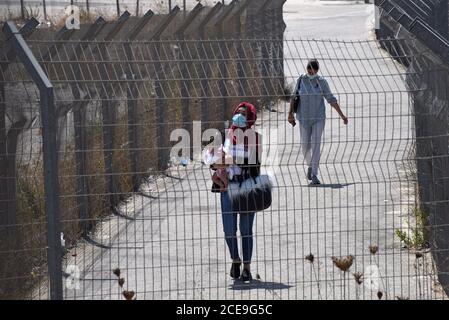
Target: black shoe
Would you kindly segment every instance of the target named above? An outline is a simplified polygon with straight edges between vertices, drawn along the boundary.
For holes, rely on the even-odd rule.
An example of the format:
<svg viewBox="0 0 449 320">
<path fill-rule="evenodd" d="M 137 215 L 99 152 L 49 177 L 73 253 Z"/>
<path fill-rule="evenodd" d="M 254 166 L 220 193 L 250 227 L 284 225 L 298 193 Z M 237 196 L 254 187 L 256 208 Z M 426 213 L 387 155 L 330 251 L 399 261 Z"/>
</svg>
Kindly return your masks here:
<svg viewBox="0 0 449 320">
<path fill-rule="evenodd" d="M 312 180 L 311 184 L 314 185 L 320 185 L 321 183 L 319 179 L 318 179 L 316 175 L 314 175 L 311 180 Z"/>
<path fill-rule="evenodd" d="M 311 181 L 312 179 L 312 169 L 310 166 L 307 171 L 307 179 Z"/>
<path fill-rule="evenodd" d="M 238 279 L 240 277 L 241 271 L 240 266 L 241 268 L 241 262 L 233 262 L 231 267 L 230 274 L 231 278 L 236 279 Z"/>
<path fill-rule="evenodd" d="M 252 276 L 250 271 L 246 269 L 243 269 L 243 271 L 240 280 L 241 278 L 241 281 L 245 283 L 249 283 L 252 279 Z"/>
</svg>

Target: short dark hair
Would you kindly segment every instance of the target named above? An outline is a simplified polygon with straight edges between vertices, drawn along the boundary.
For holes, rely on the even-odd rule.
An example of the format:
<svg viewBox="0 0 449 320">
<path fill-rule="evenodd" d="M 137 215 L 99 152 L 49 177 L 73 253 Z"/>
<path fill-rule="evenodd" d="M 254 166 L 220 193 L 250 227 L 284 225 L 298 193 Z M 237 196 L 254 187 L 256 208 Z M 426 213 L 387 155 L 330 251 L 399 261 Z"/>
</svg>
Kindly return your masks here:
<svg viewBox="0 0 449 320">
<path fill-rule="evenodd" d="M 319 63 L 317 59 L 313 59 L 309 60 L 309 61 L 307 65 L 307 69 L 312 69 L 316 71 L 320 70 L 319 69 Z"/>
</svg>

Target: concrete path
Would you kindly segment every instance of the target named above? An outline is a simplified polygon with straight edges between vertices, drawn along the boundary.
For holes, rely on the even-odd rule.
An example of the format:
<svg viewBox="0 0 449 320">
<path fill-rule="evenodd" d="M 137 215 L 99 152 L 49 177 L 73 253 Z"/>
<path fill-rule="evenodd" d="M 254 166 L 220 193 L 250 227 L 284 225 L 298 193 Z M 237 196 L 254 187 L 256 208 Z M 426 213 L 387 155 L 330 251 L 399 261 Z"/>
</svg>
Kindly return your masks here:
<svg viewBox="0 0 449 320">
<path fill-rule="evenodd" d="M 406 160 L 413 149 L 413 120 L 410 110 L 410 102 L 403 80 L 404 70 L 377 47 L 377 43 L 364 41 L 372 38 L 369 28 L 373 10 L 366 5 L 326 4 L 310 1 L 303 2 L 288 1 L 285 7 L 286 38 L 337 38 L 342 41 L 298 41 L 285 43 L 286 72 L 291 82 L 302 70 L 307 58 L 316 57 L 322 61 L 322 72 L 328 79 L 350 120 L 350 125 L 346 128 L 329 109 L 323 144 L 321 172 L 322 187 L 309 187 L 298 143 L 300 134 L 286 123 L 287 104 L 279 102 L 274 106 L 277 112 L 265 112 L 259 115 L 258 128 L 264 137 L 266 155 L 271 157 L 265 170 L 274 172 L 276 179 L 273 205 L 268 211 L 255 215 L 255 243 L 252 271 L 257 280 L 248 285 L 232 281 L 228 275 L 230 261 L 223 237 L 219 197 L 210 192 L 210 171 L 196 162 L 185 168 L 174 168 L 169 174 L 178 178 L 161 178 L 149 183 L 146 191 L 156 198 L 135 196 L 121 209 L 135 220 L 112 217 L 105 220 L 93 238 L 105 247 L 82 242 L 69 256 L 65 265 L 76 265 L 80 272 L 79 290 L 65 290 L 68 299 L 121 299 L 121 291 L 111 270 L 119 266 L 126 281 L 124 287 L 137 293 L 138 299 L 377 299 L 380 290 L 383 299 L 409 298 L 425 299 L 438 298 L 433 281 L 430 255 L 426 254 L 421 258 L 403 248 L 403 244 L 395 234 L 396 230 L 409 230 L 410 217 L 414 202 L 413 165 Z M 346 274 L 334 267 L 331 256 L 341 257 L 354 255 L 354 263 Z M 359 286 L 354 279 L 353 272 L 363 272 L 365 282 Z M 380 250 L 374 256 L 367 248 L 376 244 Z M 314 256 L 313 263 L 304 258 L 310 254 Z"/>
</svg>

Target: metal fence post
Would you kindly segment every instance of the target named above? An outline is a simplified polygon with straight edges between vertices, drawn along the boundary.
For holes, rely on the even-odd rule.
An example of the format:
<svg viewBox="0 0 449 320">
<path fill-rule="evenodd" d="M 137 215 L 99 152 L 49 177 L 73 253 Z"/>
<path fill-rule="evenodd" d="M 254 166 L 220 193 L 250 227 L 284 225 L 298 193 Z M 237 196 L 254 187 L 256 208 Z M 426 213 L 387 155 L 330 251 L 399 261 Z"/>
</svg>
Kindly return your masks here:
<svg viewBox="0 0 449 320">
<path fill-rule="evenodd" d="M 227 85 L 228 71 L 228 60 L 230 59 L 230 55 L 228 45 L 230 41 L 226 39 L 224 28 L 224 23 L 233 10 L 237 4 L 239 0 L 233 0 L 225 9 L 214 26 L 217 28 L 217 40 L 221 38 L 224 41 L 218 41 L 216 47 L 217 45 L 218 56 L 220 60 L 219 63 L 220 76 L 219 87 L 220 97 L 221 103 L 219 112 L 220 114 L 220 119 L 227 119 L 227 113 L 229 106 L 228 98 L 229 94 Z"/>
<path fill-rule="evenodd" d="M 167 115 L 166 104 L 167 105 L 164 88 L 166 84 L 165 66 L 159 61 L 163 60 L 161 56 L 162 48 L 162 43 L 159 41 L 162 34 L 172 22 L 181 9 L 176 5 L 148 38 L 149 41 L 154 41 L 151 51 L 152 60 L 155 60 L 151 76 L 155 81 L 156 107 L 156 116 L 155 118 L 157 137 L 156 136 L 157 144 L 160 149 L 158 156 L 157 168 L 163 172 L 168 167 L 169 155 L 168 145 L 169 136 L 166 131 L 167 123 L 166 115 Z"/>
<path fill-rule="evenodd" d="M 235 27 L 235 34 L 237 59 L 236 58 L 238 81 L 239 84 L 238 89 L 238 93 L 240 97 L 247 99 L 248 85 L 248 81 L 244 78 L 246 78 L 247 63 L 248 65 L 247 59 L 245 59 L 245 52 L 242 40 L 242 35 L 248 33 L 243 30 L 241 20 L 241 15 L 247 10 L 254 0 L 246 0 L 240 3 L 238 9 L 231 19 L 234 23 Z"/>
<path fill-rule="evenodd" d="M 47 11 L 46 0 L 43 0 L 43 6 L 44 20 L 47 20 Z"/>
<path fill-rule="evenodd" d="M 200 84 L 202 93 L 202 97 L 200 101 L 201 118 L 201 123 L 204 125 L 209 126 L 209 116 L 210 112 L 208 95 L 210 91 L 210 84 L 207 79 L 211 77 L 211 68 L 210 55 L 210 49 L 207 49 L 205 45 L 205 30 L 208 23 L 220 12 L 223 5 L 219 1 L 207 14 L 200 23 L 197 28 L 198 35 L 200 48 L 199 47 L 198 53 L 201 66 L 199 69 L 199 76 L 201 79 Z"/>
<path fill-rule="evenodd" d="M 139 21 L 129 33 L 127 37 L 128 42 L 124 44 L 128 66 L 127 75 L 126 75 L 128 83 L 127 94 L 128 138 L 130 148 L 129 153 L 132 174 L 133 192 L 138 192 L 141 180 L 140 177 L 141 175 L 139 151 L 139 129 L 137 125 L 138 121 L 138 102 L 137 98 L 138 92 L 138 87 L 137 80 L 143 80 L 138 76 L 142 76 L 136 71 L 133 63 L 135 59 L 130 42 L 135 40 L 154 15 L 153 11 L 149 10 Z"/>
<path fill-rule="evenodd" d="M 24 19 L 25 19 L 25 11 L 24 0 L 20 0 L 21 14 L 21 18 Z"/>
<path fill-rule="evenodd" d="M 54 96 L 52 84 L 41 90 L 41 113 L 43 129 L 43 148 L 45 187 L 46 210 L 48 239 L 48 266 L 50 278 L 50 296 L 52 300 L 59 300 L 63 299 L 62 277 L 62 252 L 60 235 L 61 231 L 59 213 L 59 197 L 58 168 L 56 137 L 57 127 L 56 129 L 57 120 L 55 116 Z"/>
<path fill-rule="evenodd" d="M 269 95 L 273 92 L 272 87 L 272 83 L 270 77 L 272 71 L 270 63 L 270 54 L 271 44 L 269 40 L 270 36 L 267 36 L 268 31 L 266 24 L 262 23 L 260 24 L 261 40 L 261 61 L 260 63 L 262 80 L 262 93 L 263 99 L 261 99 L 263 104 L 269 103 L 271 99 Z M 258 13 L 259 15 L 263 16 L 262 21 L 269 21 L 270 19 L 268 12 L 268 8 L 271 4 L 270 0 L 266 5 L 261 8 Z"/>
<path fill-rule="evenodd" d="M 53 86 L 37 61 L 13 22 L 9 21 L 4 24 L 4 30 L 9 40 L 16 51 L 18 57 L 31 77 L 38 87 L 40 92 L 40 101 L 41 115 L 43 130 L 43 154 L 44 176 L 45 202 L 45 209 L 47 224 L 47 237 L 48 247 L 47 251 L 48 267 L 50 282 L 50 296 L 52 300 L 58 300 L 63 299 L 61 250 L 59 208 L 59 192 L 58 173 L 57 150 L 56 140 L 57 128 L 57 122 L 54 103 Z"/>
<path fill-rule="evenodd" d="M 193 129 L 190 108 L 191 103 L 190 94 L 192 83 L 190 74 L 191 66 L 195 63 L 190 48 L 190 43 L 185 42 L 185 32 L 204 8 L 203 4 L 198 3 L 175 33 L 175 37 L 178 42 L 178 50 L 180 54 L 179 57 L 176 57 L 179 62 L 181 77 L 180 81 L 181 95 L 181 109 L 182 127 L 191 133 Z M 190 157 L 192 157 L 192 144 L 189 151 Z"/>
<path fill-rule="evenodd" d="M 74 81 L 71 85 L 72 92 L 75 98 L 76 102 L 72 105 L 74 133 L 76 172 L 76 192 L 80 223 L 80 227 L 84 237 L 91 228 L 91 223 L 89 213 L 89 189 L 87 175 L 87 159 L 86 154 L 87 150 L 86 115 L 86 106 L 89 100 L 86 100 L 81 97 L 80 87 L 84 84 Z M 74 73 L 74 80 L 79 79 L 82 74 L 80 64 L 80 60 L 84 51 L 88 45 L 88 42 L 94 39 L 106 24 L 106 22 L 103 18 L 99 17 L 89 28 L 82 40 L 77 46 L 69 60 L 70 61 L 78 61 L 73 63 Z"/>
<path fill-rule="evenodd" d="M 116 22 L 115 24 L 106 36 L 103 43 L 99 44 L 99 54 L 103 62 L 99 64 L 100 78 L 102 83 L 100 96 L 101 98 L 101 106 L 102 122 L 103 126 L 102 130 L 103 136 L 103 154 L 105 166 L 106 187 L 107 189 L 109 205 L 114 214 L 118 214 L 118 211 L 116 207 L 119 201 L 119 196 L 117 193 L 117 178 L 115 174 L 114 161 L 115 130 L 116 112 L 116 102 L 111 97 L 111 93 L 113 93 L 114 84 L 109 81 L 111 72 L 113 67 L 106 62 L 108 55 L 107 50 L 108 42 L 113 40 L 124 26 L 130 16 L 129 12 L 125 11 Z"/>
</svg>

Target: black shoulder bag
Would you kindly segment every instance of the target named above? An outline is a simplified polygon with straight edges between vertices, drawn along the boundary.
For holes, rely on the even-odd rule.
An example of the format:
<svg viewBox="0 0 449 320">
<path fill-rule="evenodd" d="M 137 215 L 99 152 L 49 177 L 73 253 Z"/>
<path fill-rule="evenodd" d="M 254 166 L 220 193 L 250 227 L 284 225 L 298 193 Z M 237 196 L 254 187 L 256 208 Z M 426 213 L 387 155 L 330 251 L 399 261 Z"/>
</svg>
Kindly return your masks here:
<svg viewBox="0 0 449 320">
<path fill-rule="evenodd" d="M 300 76 L 297 82 L 296 88 L 297 88 L 292 99 L 293 108 L 293 112 L 296 113 L 298 113 L 299 108 L 300 104 L 300 98 L 299 91 L 302 79 L 302 76 Z"/>
<path fill-rule="evenodd" d="M 259 212 L 268 209 L 272 203 L 272 192 L 273 184 L 270 177 L 267 175 L 262 175 L 260 172 L 260 168 L 261 164 L 257 147 L 256 148 L 256 164 L 243 166 L 242 173 L 239 180 L 234 182 L 230 182 L 228 188 L 228 192 L 232 205 L 233 211 L 241 214 Z M 257 139 L 259 139 L 259 134 L 257 134 Z M 256 141 L 256 145 L 259 145 L 258 141 Z"/>
</svg>

